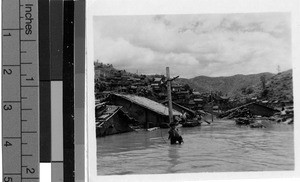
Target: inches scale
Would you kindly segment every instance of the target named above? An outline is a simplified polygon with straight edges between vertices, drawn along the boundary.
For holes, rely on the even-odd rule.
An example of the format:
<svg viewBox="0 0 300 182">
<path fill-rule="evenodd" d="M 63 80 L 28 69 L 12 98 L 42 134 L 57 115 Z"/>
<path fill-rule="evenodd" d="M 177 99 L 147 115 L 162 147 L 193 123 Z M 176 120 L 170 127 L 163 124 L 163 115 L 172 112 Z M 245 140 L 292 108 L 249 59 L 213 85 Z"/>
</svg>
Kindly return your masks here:
<svg viewBox="0 0 300 182">
<path fill-rule="evenodd" d="M 39 82 L 38 39 L 38 0 L 2 0 L 2 132 L 3 176 L 2 182 L 35 182 L 39 181 Z"/>
</svg>

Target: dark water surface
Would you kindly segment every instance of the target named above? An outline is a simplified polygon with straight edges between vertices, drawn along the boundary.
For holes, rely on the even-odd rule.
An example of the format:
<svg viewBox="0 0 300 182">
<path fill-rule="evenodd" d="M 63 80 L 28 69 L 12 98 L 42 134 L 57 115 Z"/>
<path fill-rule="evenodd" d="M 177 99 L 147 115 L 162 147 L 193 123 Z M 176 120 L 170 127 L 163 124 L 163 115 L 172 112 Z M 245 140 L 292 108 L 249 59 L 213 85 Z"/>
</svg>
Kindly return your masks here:
<svg viewBox="0 0 300 182">
<path fill-rule="evenodd" d="M 143 131 L 127 133 L 109 136 L 101 138 L 97 138 L 97 167 L 98 175 L 137 174 L 154 174 L 177 173 L 200 172 L 227 172 L 250 171 L 261 171 L 294 170 L 294 154 L 293 125 L 275 124 L 270 124 L 267 128 L 261 129 L 254 129 L 247 127 L 240 127 L 235 125 L 234 121 L 230 120 L 218 120 L 210 125 L 203 125 L 199 127 L 189 128 L 179 128 L 184 140 L 183 145 L 170 145 L 167 139 L 168 135 L 168 129 L 159 129 L 151 132 Z"/>
</svg>

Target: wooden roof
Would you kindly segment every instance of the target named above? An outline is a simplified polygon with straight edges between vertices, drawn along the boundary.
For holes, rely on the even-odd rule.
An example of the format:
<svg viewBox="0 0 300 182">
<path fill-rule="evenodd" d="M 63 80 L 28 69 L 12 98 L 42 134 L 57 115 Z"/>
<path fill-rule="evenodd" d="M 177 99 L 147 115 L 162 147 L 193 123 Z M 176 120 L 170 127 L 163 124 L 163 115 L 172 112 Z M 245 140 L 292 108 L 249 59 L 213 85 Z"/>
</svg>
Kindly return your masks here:
<svg viewBox="0 0 300 182">
<path fill-rule="evenodd" d="M 144 97 L 134 95 L 116 94 L 116 93 L 112 95 L 114 95 L 120 97 L 136 104 L 140 106 L 148 109 L 159 114 L 167 116 L 169 115 L 169 111 L 168 107 L 167 107 L 162 104 L 149 99 Z M 173 109 L 173 115 L 181 115 L 181 113 Z"/>
</svg>

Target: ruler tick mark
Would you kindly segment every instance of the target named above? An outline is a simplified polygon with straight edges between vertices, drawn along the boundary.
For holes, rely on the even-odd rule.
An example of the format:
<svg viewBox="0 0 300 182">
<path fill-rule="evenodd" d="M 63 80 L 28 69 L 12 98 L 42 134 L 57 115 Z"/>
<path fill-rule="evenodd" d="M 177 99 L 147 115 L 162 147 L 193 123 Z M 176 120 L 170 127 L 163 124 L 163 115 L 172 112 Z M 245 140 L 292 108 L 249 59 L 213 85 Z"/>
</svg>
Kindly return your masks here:
<svg viewBox="0 0 300 182">
<path fill-rule="evenodd" d="M 3 175 L 21 175 L 21 173 L 3 173 Z"/>
<path fill-rule="evenodd" d="M 32 62 L 21 62 L 21 64 L 32 64 Z"/>
<path fill-rule="evenodd" d="M 19 65 L 1 65 L 4 66 L 21 66 Z"/>
<path fill-rule="evenodd" d="M 21 139 L 21 137 L 2 137 L 5 139 Z"/>
<path fill-rule="evenodd" d="M 22 101 L 3 101 L 3 103 L 20 103 Z"/>
<path fill-rule="evenodd" d="M 21 76 L 27 76 L 27 74 L 21 74 Z"/>
<path fill-rule="evenodd" d="M 29 143 L 20 143 L 23 145 L 27 145 Z"/>
<path fill-rule="evenodd" d="M 26 97 L 21 97 L 21 99 L 29 99 Z"/>
<path fill-rule="evenodd" d="M 21 40 L 19 41 L 26 42 L 32 42 L 37 40 Z"/>
<path fill-rule="evenodd" d="M 32 110 L 32 108 L 23 108 L 20 110 L 28 111 Z"/>
<path fill-rule="evenodd" d="M 51 161 L 51 163 L 63 163 L 63 161 Z"/>
<path fill-rule="evenodd" d="M 20 156 L 29 156 L 27 157 L 31 156 L 30 157 L 34 155 L 30 154 L 23 154 Z"/>
<path fill-rule="evenodd" d="M 37 85 L 21 85 L 21 87 L 40 87 Z"/>
<path fill-rule="evenodd" d="M 20 51 L 20 53 L 27 53 L 27 51 Z"/>
<path fill-rule="evenodd" d="M 21 30 L 18 28 L 4 28 L 1 30 Z"/>
<path fill-rule="evenodd" d="M 22 131 L 22 133 L 27 134 L 33 134 L 38 132 L 36 131 Z"/>
</svg>

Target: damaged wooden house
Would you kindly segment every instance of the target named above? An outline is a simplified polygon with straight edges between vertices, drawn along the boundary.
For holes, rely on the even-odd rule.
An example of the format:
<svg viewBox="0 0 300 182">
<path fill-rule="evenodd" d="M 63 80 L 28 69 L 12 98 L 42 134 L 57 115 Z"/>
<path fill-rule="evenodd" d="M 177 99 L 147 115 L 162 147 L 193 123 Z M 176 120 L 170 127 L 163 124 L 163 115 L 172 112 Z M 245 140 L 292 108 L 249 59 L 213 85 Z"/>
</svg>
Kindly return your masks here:
<svg viewBox="0 0 300 182">
<path fill-rule="evenodd" d="M 122 111 L 139 122 L 139 125 L 143 127 L 143 128 L 147 128 L 158 127 L 163 126 L 169 123 L 169 108 L 164 105 L 144 97 L 133 95 L 119 94 L 115 93 L 110 95 L 109 102 L 114 105 L 122 106 Z M 178 111 L 173 109 L 173 116 L 179 116 L 182 114 Z"/>
<path fill-rule="evenodd" d="M 116 134 L 121 133 L 133 131 L 133 130 L 129 125 L 133 124 L 137 121 L 130 117 L 121 110 L 122 106 L 108 105 L 104 103 L 99 103 L 101 104 L 97 104 L 95 109 L 96 111 L 96 136 L 98 137 L 102 137 L 108 135 Z"/>
</svg>

